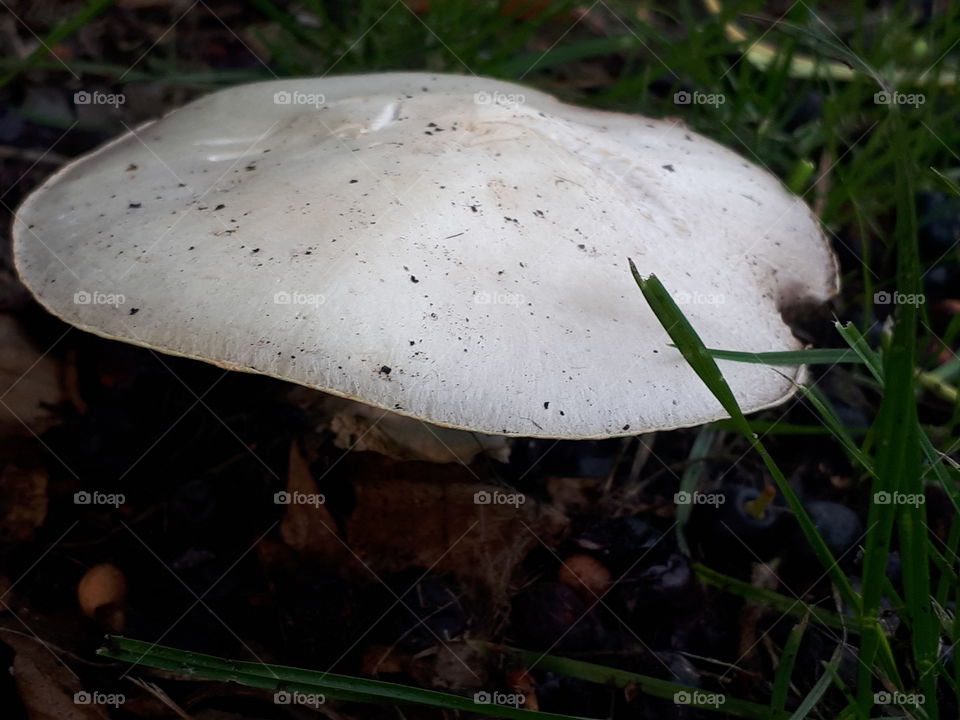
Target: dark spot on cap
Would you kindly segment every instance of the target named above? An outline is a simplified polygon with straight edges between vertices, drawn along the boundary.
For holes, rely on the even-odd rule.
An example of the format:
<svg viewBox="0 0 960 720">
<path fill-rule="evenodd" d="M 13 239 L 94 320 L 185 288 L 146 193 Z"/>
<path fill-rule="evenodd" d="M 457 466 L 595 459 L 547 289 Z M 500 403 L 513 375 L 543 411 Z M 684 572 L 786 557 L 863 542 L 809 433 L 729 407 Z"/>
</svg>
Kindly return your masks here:
<svg viewBox="0 0 960 720">
<path fill-rule="evenodd" d="M 410 280 L 414 283 L 418 283 L 419 281 L 414 275 L 410 275 Z"/>
<path fill-rule="evenodd" d="M 224 208 L 225 208 L 225 204 L 219 204 L 213 209 L 216 211 L 220 210 Z"/>
<path fill-rule="evenodd" d="M 132 163 L 127 167 L 127 171 L 134 171 L 138 169 L 137 165 L 133 163 Z"/>
<path fill-rule="evenodd" d="M 352 179 L 348 182 L 351 184 L 357 183 L 359 181 L 356 179 Z"/>
<path fill-rule="evenodd" d="M 129 209 L 138 209 L 142 207 L 142 203 L 138 202 L 131 202 L 127 205 Z"/>
<path fill-rule="evenodd" d="M 139 313 L 139 308 L 130 308 L 129 311 L 129 315 L 135 315 L 138 311 Z"/>
<path fill-rule="evenodd" d="M 675 172 L 675 170 L 672 164 L 666 164 L 661 167 L 671 172 Z"/>
<path fill-rule="evenodd" d="M 550 402 L 549 401 L 545 401 L 543 404 L 544 409 L 548 409 L 549 407 Z"/>
<path fill-rule="evenodd" d="M 388 366 L 385 365 L 380 368 L 379 372 L 384 375 L 388 375 L 392 372 L 392 368 Z"/>
</svg>

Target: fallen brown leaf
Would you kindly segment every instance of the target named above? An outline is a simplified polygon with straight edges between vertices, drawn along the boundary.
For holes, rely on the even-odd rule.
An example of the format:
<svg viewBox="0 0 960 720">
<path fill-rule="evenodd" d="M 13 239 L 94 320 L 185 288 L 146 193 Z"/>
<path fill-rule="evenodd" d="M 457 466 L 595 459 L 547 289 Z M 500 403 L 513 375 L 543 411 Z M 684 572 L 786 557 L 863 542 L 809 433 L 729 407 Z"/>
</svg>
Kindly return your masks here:
<svg viewBox="0 0 960 720">
<path fill-rule="evenodd" d="M 58 660 L 51 650 L 35 639 L 5 633 L 2 640 L 16 652 L 12 670 L 19 695 L 30 720 L 105 720 L 109 717 L 103 705 L 90 703 L 86 704 L 75 702 L 75 698 L 83 701 L 85 691 L 76 675 Z"/>
</svg>

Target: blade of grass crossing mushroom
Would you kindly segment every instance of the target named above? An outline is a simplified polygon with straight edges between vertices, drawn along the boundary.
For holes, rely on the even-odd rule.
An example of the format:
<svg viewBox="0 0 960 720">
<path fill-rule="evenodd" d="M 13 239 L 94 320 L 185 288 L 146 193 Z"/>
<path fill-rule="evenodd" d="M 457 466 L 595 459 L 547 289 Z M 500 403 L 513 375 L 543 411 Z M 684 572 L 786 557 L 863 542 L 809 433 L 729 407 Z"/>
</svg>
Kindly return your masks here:
<svg viewBox="0 0 960 720">
<path fill-rule="evenodd" d="M 706 350 L 713 358 L 718 359 L 757 364 L 790 366 L 818 364 L 827 364 L 832 365 L 842 363 L 860 364 L 864 362 L 858 353 L 846 348 L 816 348 L 794 351 L 758 352 L 759 353 L 708 348 Z"/>
<path fill-rule="evenodd" d="M 809 615 L 805 615 L 802 620 L 794 625 L 781 652 L 774 679 L 771 700 L 771 707 L 773 711 L 784 711 L 795 663 L 798 653 L 800 644 L 809 621 Z"/>
<path fill-rule="evenodd" d="M 732 422 L 759 455 L 785 499 L 810 547 L 836 586 L 844 601 L 860 616 L 861 598 L 853 589 L 848 579 L 810 519 L 804 507 L 783 474 L 762 443 L 752 430 L 715 361 L 692 326 L 657 277 L 653 274 L 644 280 L 631 259 L 627 259 L 634 279 L 657 318 L 685 359 L 730 416 Z M 878 647 L 882 649 L 879 661 L 883 670 L 894 683 L 900 685 L 899 674 L 889 645 L 876 617 L 872 616 L 861 626 L 865 636 L 870 637 L 875 651 Z"/>
<path fill-rule="evenodd" d="M 203 654 L 185 651 L 121 637 L 109 636 L 107 646 L 98 650 L 98 654 L 122 661 L 197 678 L 219 681 L 228 681 L 262 689 L 301 693 L 307 695 L 320 695 L 357 702 L 415 704 L 515 720 L 584 720 L 573 716 L 527 710 L 514 707 L 475 702 L 473 698 L 379 681 L 261 663 L 236 661 Z"/>
<path fill-rule="evenodd" d="M 691 495 L 694 493 L 704 467 L 704 459 L 709 452 L 718 433 L 714 427 L 709 425 L 701 428 L 693 444 L 688 459 L 688 463 L 680 479 L 679 492 Z M 676 511 L 676 530 L 679 549 L 686 555 L 690 556 L 690 550 L 685 536 L 684 529 L 692 511 L 692 503 L 677 504 Z"/>
<path fill-rule="evenodd" d="M 801 503 L 781 471 L 756 435 L 752 431 L 720 369 L 692 326 L 656 276 L 652 275 L 645 279 L 639 273 L 633 261 L 629 260 L 630 270 L 646 300 L 678 350 L 719 402 L 739 430 L 759 455 L 794 514 L 810 546 L 839 589 L 846 602 L 855 608 L 859 608 L 860 600 L 846 576 L 836 563 L 829 549 L 814 527 Z"/>
</svg>

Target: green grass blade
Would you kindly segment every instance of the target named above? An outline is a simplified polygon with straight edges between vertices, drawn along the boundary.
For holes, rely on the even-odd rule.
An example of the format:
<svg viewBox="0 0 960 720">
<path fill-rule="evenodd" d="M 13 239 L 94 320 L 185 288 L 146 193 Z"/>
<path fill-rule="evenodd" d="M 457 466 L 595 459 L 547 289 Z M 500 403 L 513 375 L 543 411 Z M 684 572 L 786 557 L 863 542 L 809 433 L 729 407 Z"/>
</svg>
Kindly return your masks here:
<svg viewBox="0 0 960 720">
<path fill-rule="evenodd" d="M 505 76 L 513 77 L 530 74 L 539 70 L 577 60 L 613 53 L 623 53 L 644 49 L 641 41 L 630 35 L 617 35 L 610 37 L 594 38 L 552 48 L 545 52 L 537 52 L 526 54 L 511 60 L 502 67 Z"/>
<path fill-rule="evenodd" d="M 911 302 L 897 305 L 892 340 L 885 358 L 885 385 L 877 425 L 877 466 L 881 474 L 889 474 L 885 484 L 896 487 L 904 493 L 922 495 L 923 485 L 920 467 L 922 429 L 919 424 L 915 394 L 916 339 L 919 307 Z M 906 504 L 897 506 L 898 539 L 902 556 L 902 578 L 907 611 L 913 622 L 911 637 L 914 663 L 920 676 L 920 688 L 925 698 L 924 711 L 932 718 L 938 718 L 936 674 L 932 670 L 938 659 L 939 632 L 932 606 L 927 537 L 926 507 L 924 503 Z M 919 294 L 921 290 L 913 169 L 914 165 L 905 135 L 904 121 L 897 107 L 889 114 L 896 156 L 897 207 L 894 234 L 897 245 L 897 283 L 902 292 Z"/>
<path fill-rule="evenodd" d="M 828 662 L 823 662 L 824 672 L 817 681 L 794 712 L 790 716 L 790 720 L 802 720 L 808 717 L 823 696 L 837 677 L 836 670 L 842 656 L 843 646 L 841 642 Z"/>
<path fill-rule="evenodd" d="M 934 550 L 930 553 L 936 564 L 940 558 L 938 565 L 941 575 L 935 595 L 936 602 L 941 606 L 945 606 L 951 587 L 960 585 L 960 581 L 953 569 L 956 565 L 958 543 L 960 543 L 960 515 L 954 515 L 951 520 L 946 547 L 946 558 Z"/>
<path fill-rule="evenodd" d="M 794 194 L 801 195 L 816 168 L 815 164 L 807 158 L 800 158 L 795 164 L 788 175 L 785 184 Z"/>
<path fill-rule="evenodd" d="M 692 693 L 696 690 L 702 693 L 702 689 L 692 687 L 619 669 L 582 661 L 479 641 L 471 641 L 471 645 L 488 652 L 502 652 L 517 656 L 528 667 L 532 666 L 590 682 L 622 688 L 630 687 L 652 696 L 671 699 L 679 692 Z M 725 699 L 721 705 L 706 704 L 692 705 L 700 708 L 750 720 L 779 720 L 786 718 L 786 714 L 773 712 L 766 706 L 724 695 Z"/>
<path fill-rule="evenodd" d="M 835 325 L 838 331 L 848 343 L 853 351 L 858 355 L 869 370 L 878 383 L 883 383 L 883 367 L 881 357 L 870 347 L 865 338 L 852 323 L 842 324 L 836 321 Z"/>
<path fill-rule="evenodd" d="M 680 479 L 679 492 L 685 492 L 692 495 L 695 491 L 704 467 L 703 458 L 707 456 L 718 433 L 713 427 L 708 425 L 701 428 L 692 446 L 688 459 L 688 463 Z M 676 505 L 676 530 L 679 549 L 686 555 L 690 556 L 690 550 L 684 533 L 684 529 L 694 506 L 690 503 Z"/>
<path fill-rule="evenodd" d="M 194 678 L 233 682 L 263 689 L 323 695 L 357 702 L 415 704 L 515 720 L 583 720 L 572 716 L 532 711 L 508 706 L 477 703 L 473 698 L 368 679 L 254 662 L 241 662 L 193 652 L 189 652 L 117 636 L 109 636 L 107 646 L 98 650 L 98 654 L 125 662 L 160 669 Z"/>
<path fill-rule="evenodd" d="M 707 348 L 707 352 L 716 359 L 775 366 L 792 366 L 801 365 L 850 363 L 859 364 L 864 362 L 860 355 L 852 350 L 844 348 L 818 348 L 794 351 L 754 352 L 735 351 Z"/>
<path fill-rule="evenodd" d="M 88 23 L 94 18 L 113 4 L 113 0 L 89 0 L 86 6 L 72 16 L 59 23 L 46 34 L 37 46 L 27 57 L 20 61 L 0 77 L 0 87 L 3 87 L 23 71 L 32 66 L 34 62 L 48 54 L 53 47 Z"/>
<path fill-rule="evenodd" d="M 841 717 L 850 717 L 854 716 L 863 720 L 869 720 L 869 713 L 860 707 L 850 690 L 837 671 L 837 665 L 830 663 L 823 663 L 825 675 L 829 677 L 833 685 L 837 687 L 847 700 L 848 705 Z"/>
<path fill-rule="evenodd" d="M 789 634 L 780 656 L 774 679 L 771 700 L 771 708 L 775 711 L 784 711 L 794 667 L 802 639 L 808 625 L 809 615 L 805 615 L 801 621 L 794 625 Z"/>
<path fill-rule="evenodd" d="M 818 412 L 825 425 L 855 460 L 871 475 L 875 473 L 872 461 L 859 447 L 854 441 L 849 431 L 835 413 L 828 400 L 815 386 L 808 387 L 800 385 L 801 391 Z"/>
<path fill-rule="evenodd" d="M 769 589 L 753 585 L 749 582 L 728 576 L 699 563 L 691 565 L 699 579 L 706 584 L 738 596 L 753 604 L 769 607 L 779 612 L 801 618 L 809 617 L 826 626 L 840 630 L 850 624 L 834 612 L 810 605 L 796 598 L 786 596 Z M 850 628 L 851 632 L 856 632 L 856 628 Z"/>
<path fill-rule="evenodd" d="M 725 379 L 697 333 L 657 277 L 652 275 L 645 279 L 641 277 L 634 263 L 629 259 L 631 273 L 652 310 L 684 358 L 728 413 L 737 428 L 760 456 L 793 514 L 807 542 L 837 588 L 842 598 L 862 620 L 861 630 L 870 641 L 874 651 L 881 650 L 879 662 L 883 671 L 895 684 L 900 685 L 900 678 L 891 650 L 875 615 L 864 620 L 861 613 L 862 601 L 811 521 L 798 497 L 762 443 L 752 431 Z"/>
<path fill-rule="evenodd" d="M 828 427 L 821 425 L 791 423 L 783 421 L 771 421 L 752 418 L 747 418 L 753 432 L 765 435 L 830 435 L 835 433 Z M 712 425 L 716 428 L 722 430 L 737 430 L 736 425 L 728 419 L 716 420 Z M 865 433 L 869 428 L 844 428 L 849 432 Z"/>
<path fill-rule="evenodd" d="M 733 393 L 713 358 L 692 326 L 657 277 L 652 275 L 645 279 L 641 277 L 633 261 L 629 260 L 630 270 L 646 300 L 678 350 L 683 354 L 684 358 L 720 403 L 731 419 L 761 458 L 793 512 L 808 543 L 837 586 L 845 600 L 851 607 L 860 608 L 860 599 L 815 528 L 797 496 L 779 468 L 751 429 Z"/>
</svg>

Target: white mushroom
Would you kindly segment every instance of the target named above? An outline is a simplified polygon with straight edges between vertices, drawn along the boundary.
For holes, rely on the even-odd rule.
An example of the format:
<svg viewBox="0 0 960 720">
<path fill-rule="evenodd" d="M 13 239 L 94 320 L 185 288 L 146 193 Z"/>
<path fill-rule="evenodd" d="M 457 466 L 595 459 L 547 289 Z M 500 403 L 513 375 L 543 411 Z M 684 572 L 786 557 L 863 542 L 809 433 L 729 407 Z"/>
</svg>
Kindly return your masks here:
<svg viewBox="0 0 960 720">
<path fill-rule="evenodd" d="M 645 303 L 626 268 L 629 255 L 644 275 L 656 272 L 709 346 L 752 352 L 801 348 L 780 313 L 795 302 L 826 302 L 837 290 L 836 262 L 812 212 L 769 173 L 675 121 L 577 108 L 525 87 L 483 78 L 410 73 L 286 80 L 241 86 L 211 94 L 111 142 L 59 171 L 21 205 L 14 223 L 15 258 L 21 277 L 43 305 L 66 322 L 101 335 L 234 369 L 266 374 L 441 425 L 495 434 L 568 438 L 596 438 L 691 426 L 724 417 L 723 410 L 683 360 Z M 795 381 L 763 366 L 721 363 L 732 389 L 746 412 L 774 406 L 792 395 Z"/>
</svg>

